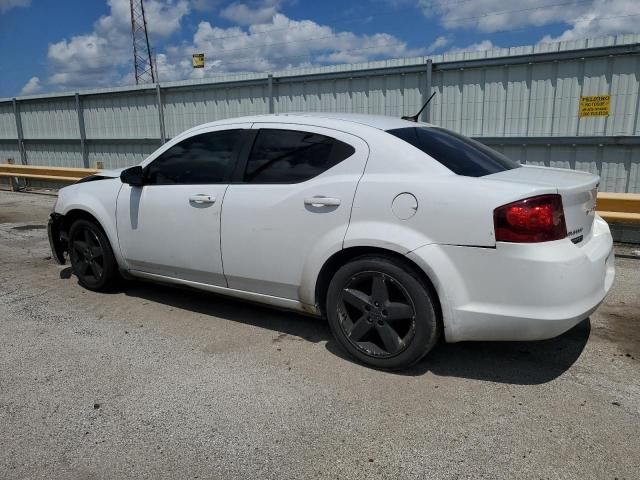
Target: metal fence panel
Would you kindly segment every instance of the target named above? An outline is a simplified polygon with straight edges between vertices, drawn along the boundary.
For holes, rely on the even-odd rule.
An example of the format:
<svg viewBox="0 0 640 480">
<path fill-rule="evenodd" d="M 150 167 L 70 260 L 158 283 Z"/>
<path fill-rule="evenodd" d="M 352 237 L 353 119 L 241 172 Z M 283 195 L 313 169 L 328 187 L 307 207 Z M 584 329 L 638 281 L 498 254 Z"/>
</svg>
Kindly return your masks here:
<svg viewBox="0 0 640 480">
<path fill-rule="evenodd" d="M 530 105 L 528 119 L 528 129 L 527 134 L 531 136 L 550 136 L 552 131 L 554 99 L 555 97 L 555 85 L 557 64 L 550 63 L 530 65 L 528 74 L 530 78 Z"/>
<path fill-rule="evenodd" d="M 83 167 L 81 150 L 79 142 L 70 142 L 42 143 L 39 142 L 27 143 L 26 148 L 27 162 L 32 165 L 36 165 L 62 167 Z"/>
<path fill-rule="evenodd" d="M 483 107 L 484 103 L 484 79 L 485 71 L 479 69 L 463 70 L 462 79 L 463 85 L 461 99 L 461 129 L 467 136 L 482 136 Z"/>
<path fill-rule="evenodd" d="M 415 113 L 432 91 L 436 94 L 429 109 L 431 123 L 492 142 L 493 147 L 526 164 L 583 169 L 602 175 L 602 190 L 621 191 L 639 191 L 640 132 L 640 35 L 624 35 L 476 52 L 456 52 L 439 55 L 321 67 L 303 67 L 275 73 L 229 74 L 210 79 L 169 82 L 160 86 L 146 85 L 18 98 L 17 105 L 24 135 L 25 155 L 28 163 L 69 166 L 95 165 L 98 160 L 108 168 L 129 165 L 140 161 L 160 144 L 161 138 L 170 138 L 196 125 L 226 118 L 258 114 L 303 111 L 336 111 L 401 116 Z M 19 164 L 18 132 L 12 99 L 0 99 L 0 162 L 12 157 Z M 611 95 L 610 116 L 579 118 L 580 95 Z M 86 132 L 86 152 L 82 151 L 80 135 L 82 122 Z M 162 108 L 157 108 L 160 95 Z"/>
<path fill-rule="evenodd" d="M 575 160 L 575 169 L 588 172 L 599 175 L 602 161 L 601 158 L 602 149 L 596 146 L 589 145 L 585 146 L 581 145 L 576 147 Z"/>
<path fill-rule="evenodd" d="M 553 115 L 554 127 L 553 125 L 552 135 L 557 136 L 568 136 L 577 135 L 578 115 L 580 88 L 580 83 L 579 78 L 581 66 L 579 61 L 560 62 L 557 67 L 556 88 Z"/>
<path fill-rule="evenodd" d="M 523 164 L 526 164 L 526 157 L 523 153 L 524 147 L 520 145 L 506 145 L 501 147 L 501 153 L 510 158 Z"/>
<path fill-rule="evenodd" d="M 18 149 L 17 142 L 14 140 L 9 142 L 5 141 L 0 141 L 0 163 L 8 163 L 8 159 L 12 159 L 15 164 L 20 164 L 20 154 Z"/>
<path fill-rule="evenodd" d="M 97 141 L 89 143 L 88 148 L 89 165 L 95 166 L 97 162 L 103 162 L 105 169 L 121 168 L 138 164 L 159 147 L 159 144 L 136 143 L 117 142 L 119 143 Z"/>
<path fill-rule="evenodd" d="M 14 114 L 13 109 L 13 105 L 10 103 L 0 103 L 0 139 L 16 139 L 17 137 L 16 123 Z"/>
<path fill-rule="evenodd" d="M 630 164 L 629 178 L 628 178 L 626 191 L 633 193 L 640 193 L 640 147 L 636 147 L 638 146 L 632 148 L 631 156 L 629 164 Z"/>
<path fill-rule="evenodd" d="M 432 117 L 432 122 L 445 128 L 451 129 L 460 132 L 462 127 L 461 122 L 462 91 L 463 87 L 462 80 L 463 75 L 461 71 L 444 71 L 439 76 L 440 84 L 440 91 L 435 95 L 440 98 L 438 107 L 439 115 Z"/>
<path fill-rule="evenodd" d="M 633 135 L 637 134 L 634 130 L 634 123 L 638 106 L 638 96 L 640 69 L 640 56 L 613 57 L 611 89 L 611 114 L 608 119 L 606 127 L 606 135 Z"/>
<path fill-rule="evenodd" d="M 370 113 L 370 106 L 368 97 L 369 95 L 369 78 L 356 78 L 351 81 L 353 105 L 353 109 L 350 111 L 357 113 Z"/>
<path fill-rule="evenodd" d="M 485 70 L 483 114 L 483 128 L 481 136 L 504 136 L 506 100 L 506 84 L 505 80 L 506 69 L 502 68 L 491 68 Z"/>
<path fill-rule="evenodd" d="M 547 147 L 549 150 L 548 157 L 549 159 L 548 166 L 556 168 L 563 168 L 567 169 L 574 168 L 575 160 L 575 147 L 568 145 L 554 145 Z"/>
<path fill-rule="evenodd" d="M 83 98 L 82 107 L 87 138 L 103 139 L 108 138 L 120 139 L 125 138 L 159 138 L 160 134 L 158 120 L 158 113 L 155 94 L 139 93 L 135 95 L 107 95 L 103 96 L 93 95 Z"/>
<path fill-rule="evenodd" d="M 619 146 L 611 146 L 607 148 L 606 153 L 603 157 L 601 170 L 600 174 L 601 178 L 600 187 L 601 191 L 616 192 L 625 192 L 627 173 L 627 166 L 626 162 L 627 156 L 627 148 Z"/>
<path fill-rule="evenodd" d="M 505 129 L 504 136 L 526 136 L 528 132 L 529 100 L 530 84 L 528 81 L 528 67 L 524 65 L 508 66 L 506 92 L 507 90 L 507 100 L 505 118 Z"/>
<path fill-rule="evenodd" d="M 199 87 L 194 89 L 172 89 L 163 94 L 164 114 L 168 137 L 173 137 L 186 130 L 200 124 L 232 117 L 268 113 L 268 99 L 266 95 L 266 86 L 242 86 L 228 87 L 214 85 L 208 89 Z"/>
<path fill-rule="evenodd" d="M 19 109 L 25 138 L 44 139 L 51 138 L 55 139 L 74 138 L 79 138 L 79 133 L 77 115 L 74 99 L 56 99 L 58 100 L 21 102 Z"/>
</svg>

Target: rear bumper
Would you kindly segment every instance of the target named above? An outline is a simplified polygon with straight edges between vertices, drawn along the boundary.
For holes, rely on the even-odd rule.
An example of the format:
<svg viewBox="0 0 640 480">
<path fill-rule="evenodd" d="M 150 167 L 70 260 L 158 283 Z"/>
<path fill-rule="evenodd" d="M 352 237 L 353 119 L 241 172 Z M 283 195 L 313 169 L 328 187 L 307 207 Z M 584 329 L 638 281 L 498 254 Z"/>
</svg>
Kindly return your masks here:
<svg viewBox="0 0 640 480">
<path fill-rule="evenodd" d="M 540 340 L 560 335 L 590 315 L 601 303 L 612 286 L 615 274 L 612 238 L 607 223 L 596 216 L 589 240 L 577 247 L 568 239 L 537 244 L 498 243 L 495 248 L 482 248 L 434 245 L 426 246 L 408 254 L 415 262 L 426 267 L 426 271 L 434 278 L 442 305 L 446 341 L 452 342 L 471 340 Z"/>
<path fill-rule="evenodd" d="M 67 241 L 63 238 L 61 229 L 62 215 L 53 212 L 50 216 L 48 223 L 48 235 L 52 256 L 57 263 L 63 266 L 66 262 L 64 254 L 67 249 Z"/>
</svg>

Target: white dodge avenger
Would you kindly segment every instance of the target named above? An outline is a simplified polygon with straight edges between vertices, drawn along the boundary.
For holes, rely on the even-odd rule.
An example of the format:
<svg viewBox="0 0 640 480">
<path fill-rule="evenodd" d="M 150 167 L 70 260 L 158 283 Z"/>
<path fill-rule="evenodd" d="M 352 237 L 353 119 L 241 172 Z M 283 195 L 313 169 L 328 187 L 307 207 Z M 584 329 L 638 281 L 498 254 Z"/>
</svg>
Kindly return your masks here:
<svg viewBox="0 0 640 480">
<path fill-rule="evenodd" d="M 398 369 L 415 363 L 431 350 L 442 334 L 447 342 L 474 340 L 537 340 L 557 336 L 589 316 L 603 300 L 614 280 L 612 238 L 607 224 L 594 212 L 599 177 L 584 172 L 521 165 L 469 138 L 436 126 L 381 116 L 316 113 L 244 117 L 203 124 L 172 139 L 140 164 L 123 170 L 101 171 L 61 190 L 49 223 L 49 238 L 55 259 L 62 264 L 68 258 L 81 286 L 95 291 L 111 288 L 121 276 L 169 282 L 326 317 L 338 342 L 357 359 L 377 368 Z"/>
</svg>

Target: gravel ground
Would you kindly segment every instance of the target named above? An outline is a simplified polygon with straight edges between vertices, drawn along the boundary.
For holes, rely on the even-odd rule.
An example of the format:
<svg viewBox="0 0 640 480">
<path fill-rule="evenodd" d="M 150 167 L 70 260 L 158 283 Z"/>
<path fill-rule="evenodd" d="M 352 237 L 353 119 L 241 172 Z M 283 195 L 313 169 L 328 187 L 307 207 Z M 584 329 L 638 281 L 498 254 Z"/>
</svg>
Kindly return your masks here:
<svg viewBox="0 0 640 480">
<path fill-rule="evenodd" d="M 399 375 L 361 367 L 344 357 L 321 320 L 263 308 L 209 294 L 143 283 L 129 283 L 117 294 L 97 294 L 81 289 L 67 268 L 56 265 L 49 256 L 45 225 L 54 196 L 0 192 L 0 479 L 243 478 L 488 478 L 640 478 L 640 261 L 630 254 L 617 260 L 617 278 L 612 292 L 593 317 L 557 339 L 527 343 L 480 343 L 442 344 L 414 369 Z"/>
</svg>

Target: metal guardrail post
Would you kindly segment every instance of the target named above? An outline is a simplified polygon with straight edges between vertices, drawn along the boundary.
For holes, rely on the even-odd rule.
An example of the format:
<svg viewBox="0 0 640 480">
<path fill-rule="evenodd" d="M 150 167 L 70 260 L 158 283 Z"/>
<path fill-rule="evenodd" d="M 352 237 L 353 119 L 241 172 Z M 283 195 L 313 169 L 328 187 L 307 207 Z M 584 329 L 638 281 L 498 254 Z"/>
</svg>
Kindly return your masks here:
<svg viewBox="0 0 640 480">
<path fill-rule="evenodd" d="M 156 85 L 156 90 L 157 104 L 159 120 L 160 136 L 161 144 L 164 144 L 166 141 L 166 135 L 164 113 L 164 109 L 162 101 L 161 90 L 160 84 L 158 82 Z"/>
<path fill-rule="evenodd" d="M 273 76 L 272 74 L 268 74 L 267 82 L 268 96 L 268 110 L 269 114 L 274 113 L 273 89 Z"/>
<path fill-rule="evenodd" d="M 27 160 L 26 153 L 24 145 L 24 137 L 22 124 L 18 104 L 16 98 L 12 99 L 13 108 L 15 119 L 18 138 L 18 146 L 22 164 L 25 165 L 27 164 Z"/>
<path fill-rule="evenodd" d="M 17 178 L 12 176 L 7 178 L 9 188 L 13 191 L 18 191 L 19 189 L 19 185 L 17 181 Z M 14 162 L 15 163 L 13 158 L 8 158 L 7 160 L 7 164 L 10 165 L 14 165 Z"/>
<path fill-rule="evenodd" d="M 88 169 L 89 165 L 88 156 L 88 152 L 86 140 L 86 135 L 84 119 L 82 104 L 80 96 L 76 91 L 75 96 L 75 102 L 78 121 L 79 132 L 80 136 L 80 143 L 82 158 L 83 167 Z"/>
<path fill-rule="evenodd" d="M 423 105 L 431 95 L 432 85 L 432 76 L 433 64 L 431 59 L 428 59 L 426 65 L 426 75 L 425 90 L 422 101 Z M 430 109 L 431 105 L 427 105 L 422 115 L 422 122 L 430 122 Z"/>
</svg>

